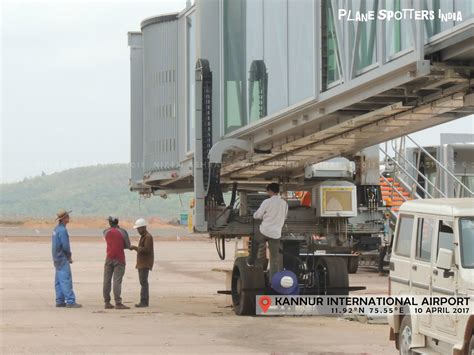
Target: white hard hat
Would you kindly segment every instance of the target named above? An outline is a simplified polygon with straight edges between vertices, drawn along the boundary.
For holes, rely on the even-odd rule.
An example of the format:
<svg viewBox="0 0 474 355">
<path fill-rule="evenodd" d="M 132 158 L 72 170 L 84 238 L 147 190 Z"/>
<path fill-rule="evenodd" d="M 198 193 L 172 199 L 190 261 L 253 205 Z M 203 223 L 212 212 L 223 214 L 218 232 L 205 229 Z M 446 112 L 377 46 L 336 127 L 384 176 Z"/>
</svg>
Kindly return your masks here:
<svg viewBox="0 0 474 355">
<path fill-rule="evenodd" d="M 283 276 L 280 281 L 280 285 L 284 288 L 289 288 L 293 287 L 294 283 L 293 279 L 291 277 L 287 276 Z"/>
<path fill-rule="evenodd" d="M 134 226 L 132 227 L 135 229 L 142 227 L 148 226 L 147 225 L 147 223 L 145 219 L 141 218 L 140 218 L 138 219 L 137 219 Z"/>
</svg>

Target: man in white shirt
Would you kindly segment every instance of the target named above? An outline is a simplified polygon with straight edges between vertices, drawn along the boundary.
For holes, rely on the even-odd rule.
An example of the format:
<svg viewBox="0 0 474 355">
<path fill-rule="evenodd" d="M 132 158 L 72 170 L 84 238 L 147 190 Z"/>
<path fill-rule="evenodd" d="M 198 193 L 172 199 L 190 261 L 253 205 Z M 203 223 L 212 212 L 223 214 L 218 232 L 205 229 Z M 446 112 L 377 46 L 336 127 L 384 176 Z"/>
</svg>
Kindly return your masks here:
<svg viewBox="0 0 474 355">
<path fill-rule="evenodd" d="M 268 242 L 270 253 L 270 268 L 269 272 L 270 282 L 273 275 L 283 269 L 283 258 L 280 249 L 280 243 L 281 233 L 288 211 L 288 206 L 286 201 L 279 196 L 279 185 L 276 183 L 270 183 L 266 188 L 269 198 L 263 201 L 261 205 L 253 215 L 254 219 L 261 219 L 262 221 L 259 228 L 252 237 L 252 241 L 250 255 L 248 259 L 248 266 L 254 266 L 257 259 L 262 260 L 265 256 L 265 243 Z"/>
</svg>

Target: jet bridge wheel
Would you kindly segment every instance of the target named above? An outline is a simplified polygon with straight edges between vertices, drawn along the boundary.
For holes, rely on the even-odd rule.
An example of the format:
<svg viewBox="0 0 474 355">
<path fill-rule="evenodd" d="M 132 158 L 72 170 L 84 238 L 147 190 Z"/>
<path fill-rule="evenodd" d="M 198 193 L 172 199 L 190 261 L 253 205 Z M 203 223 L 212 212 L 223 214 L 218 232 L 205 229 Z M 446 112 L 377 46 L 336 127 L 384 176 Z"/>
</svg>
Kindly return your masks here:
<svg viewBox="0 0 474 355">
<path fill-rule="evenodd" d="M 317 280 L 317 290 L 318 294 L 327 295 L 348 295 L 348 291 L 349 283 L 347 261 L 342 257 L 321 257 L 316 260 L 314 267 Z"/>
<path fill-rule="evenodd" d="M 353 257 L 348 257 L 347 261 L 348 267 L 348 271 L 350 274 L 354 274 L 357 273 L 358 268 L 359 264 L 359 256 L 351 256 Z"/>
<path fill-rule="evenodd" d="M 234 312 L 238 315 L 255 315 L 256 309 L 256 295 L 265 293 L 265 282 L 263 269 L 260 267 L 249 267 L 247 264 L 247 257 L 240 257 L 235 259 L 232 275 L 232 283 L 231 288 L 232 300 Z"/>
</svg>

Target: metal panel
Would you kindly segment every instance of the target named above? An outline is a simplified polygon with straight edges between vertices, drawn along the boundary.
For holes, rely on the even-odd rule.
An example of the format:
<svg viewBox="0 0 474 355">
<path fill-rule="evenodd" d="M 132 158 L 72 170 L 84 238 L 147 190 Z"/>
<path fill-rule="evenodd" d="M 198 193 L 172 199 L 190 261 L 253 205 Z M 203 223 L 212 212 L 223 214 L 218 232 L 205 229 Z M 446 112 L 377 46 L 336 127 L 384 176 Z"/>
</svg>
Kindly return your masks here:
<svg viewBox="0 0 474 355">
<path fill-rule="evenodd" d="M 305 144 L 296 148 L 292 147 L 293 142 L 285 146 L 289 151 L 274 157 L 268 157 L 257 166 L 253 158 L 239 162 L 247 167 L 237 171 L 231 164 L 222 168 L 223 175 L 231 173 L 233 177 L 241 176 L 246 177 L 258 176 L 264 172 L 277 171 L 282 167 L 294 170 L 304 166 L 304 164 L 313 164 L 335 156 L 347 153 L 352 153 L 369 145 L 373 145 L 422 129 L 451 120 L 452 116 L 443 117 L 443 114 L 452 110 L 463 106 L 464 93 L 457 93 L 428 104 L 397 114 L 396 112 L 404 107 L 399 105 L 393 105 L 381 110 L 375 111 L 373 115 L 367 114 L 330 128 L 325 131 L 334 133 L 334 136 L 328 139 L 320 137 L 317 133 L 306 137 L 300 140 Z M 312 158 L 306 158 L 295 153 L 308 152 L 328 145 L 332 147 L 331 153 L 314 154 Z M 356 137 L 359 133 L 371 135 L 368 139 L 360 141 L 353 141 L 347 138 L 354 133 Z M 405 118 L 414 115 L 420 115 L 424 118 L 416 123 Z M 345 127 L 346 131 L 341 133 L 339 127 Z M 298 157 L 299 161 L 294 161 L 294 157 Z M 288 165 L 288 161 L 292 161 L 292 166 Z M 392 124 L 397 122 L 405 125 Z"/>
<path fill-rule="evenodd" d="M 180 162 L 185 159 L 186 152 L 186 148 L 187 108 L 186 96 L 187 80 L 186 60 L 187 56 L 186 50 L 187 20 L 186 16 L 181 16 L 177 22 L 177 56 L 176 63 L 177 67 L 176 74 L 176 105 L 177 133 L 176 147 L 177 151 L 177 160 Z"/>
<path fill-rule="evenodd" d="M 177 54 L 178 36 L 177 17 L 171 18 L 167 16 L 165 21 L 145 21 L 146 26 L 142 28 L 144 49 L 144 169 L 145 173 L 155 171 L 173 170 L 179 168 L 178 149 L 178 129 L 177 96 Z"/>
<path fill-rule="evenodd" d="M 130 47 L 130 66 L 131 94 L 130 98 L 131 108 L 131 173 L 130 177 L 132 189 L 137 186 L 138 182 L 143 179 L 143 51 L 142 34 L 139 32 L 130 32 L 128 35 L 128 44 Z"/>
</svg>

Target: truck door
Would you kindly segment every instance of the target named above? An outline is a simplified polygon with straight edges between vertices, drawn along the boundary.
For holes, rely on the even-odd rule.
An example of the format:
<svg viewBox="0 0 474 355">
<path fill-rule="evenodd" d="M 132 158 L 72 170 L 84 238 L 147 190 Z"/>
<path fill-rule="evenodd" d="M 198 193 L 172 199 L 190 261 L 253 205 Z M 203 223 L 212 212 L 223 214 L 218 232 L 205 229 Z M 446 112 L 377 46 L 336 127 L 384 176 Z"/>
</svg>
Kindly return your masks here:
<svg viewBox="0 0 474 355">
<path fill-rule="evenodd" d="M 434 260 L 437 260 L 438 253 L 440 248 L 450 249 L 456 252 L 453 228 L 454 224 L 453 220 L 447 219 L 437 220 L 436 232 L 435 230 L 436 254 Z M 451 296 L 455 294 L 457 272 L 454 272 L 454 276 L 445 277 L 443 271 L 435 267 L 433 269 L 432 294 L 442 296 Z M 448 335 L 456 336 L 457 330 L 457 316 L 453 315 L 437 315 L 436 317 L 432 317 L 432 329 L 435 331 L 440 331 Z M 453 265 L 453 270 L 455 269 Z"/>
<path fill-rule="evenodd" d="M 412 246 L 414 227 L 414 215 L 402 214 L 398 218 L 397 229 L 394 241 L 395 242 L 394 249 L 390 262 L 390 289 L 392 295 L 409 295 L 411 282 L 410 283 Z"/>
<path fill-rule="evenodd" d="M 436 222 L 435 218 L 429 217 L 418 216 L 416 223 L 416 239 L 415 254 L 412 260 L 411 270 L 412 290 L 412 295 L 430 295 L 432 286 L 432 270 L 433 264 L 432 260 L 433 244 L 433 236 Z M 429 328 L 431 323 L 431 315 L 422 315 L 419 317 L 420 323 L 420 329 Z"/>
</svg>

